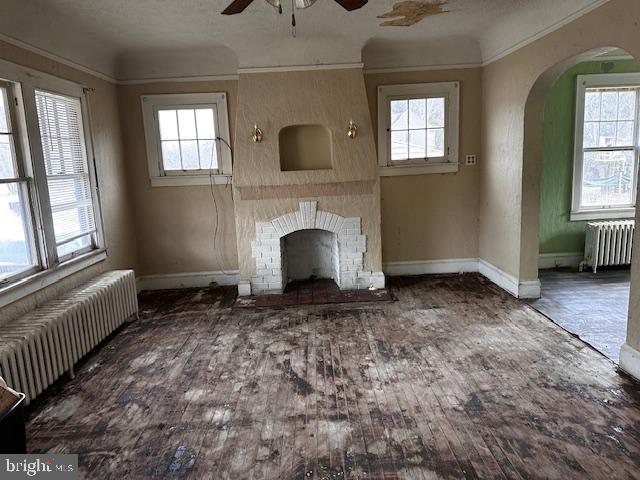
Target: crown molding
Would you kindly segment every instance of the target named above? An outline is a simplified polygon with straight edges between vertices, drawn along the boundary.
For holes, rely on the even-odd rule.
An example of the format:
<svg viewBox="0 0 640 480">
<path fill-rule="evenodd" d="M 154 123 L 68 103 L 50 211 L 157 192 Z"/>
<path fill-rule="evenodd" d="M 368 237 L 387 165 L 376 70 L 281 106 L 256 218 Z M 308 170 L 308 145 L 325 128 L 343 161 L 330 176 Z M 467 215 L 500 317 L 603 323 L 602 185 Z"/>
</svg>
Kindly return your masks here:
<svg viewBox="0 0 640 480">
<path fill-rule="evenodd" d="M 611 0 L 597 0 L 596 2 L 577 11 L 565 17 L 557 22 L 533 35 L 532 35 L 510 47 L 490 56 L 487 58 L 483 59 L 482 66 L 486 66 L 501 59 L 518 50 L 561 28 L 596 9 L 610 1 Z"/>
<path fill-rule="evenodd" d="M 466 64 L 454 64 L 432 65 L 410 66 L 398 67 L 378 68 L 364 69 L 364 74 L 372 74 L 397 73 L 423 71 L 446 70 L 465 69 L 478 68 L 482 67 L 482 63 L 470 63 Z"/>
<path fill-rule="evenodd" d="M 63 57 L 55 54 L 2 33 L 0 33 L 0 41 L 7 43 L 44 57 L 98 78 L 114 84 L 118 83 L 115 78 L 111 76 Z"/>
<path fill-rule="evenodd" d="M 243 67 L 238 69 L 238 74 L 270 73 L 279 72 L 311 71 L 318 70 L 356 69 L 363 69 L 364 65 L 363 63 L 340 63 L 336 64 L 324 64 L 302 65 L 281 66 L 265 67 Z"/>
<path fill-rule="evenodd" d="M 192 76 L 174 77 L 145 78 L 141 79 L 118 80 L 117 85 L 132 85 L 158 83 L 171 83 L 198 82 L 221 81 L 231 81 L 238 80 L 239 76 L 238 74 L 223 74 L 219 75 Z"/>
</svg>

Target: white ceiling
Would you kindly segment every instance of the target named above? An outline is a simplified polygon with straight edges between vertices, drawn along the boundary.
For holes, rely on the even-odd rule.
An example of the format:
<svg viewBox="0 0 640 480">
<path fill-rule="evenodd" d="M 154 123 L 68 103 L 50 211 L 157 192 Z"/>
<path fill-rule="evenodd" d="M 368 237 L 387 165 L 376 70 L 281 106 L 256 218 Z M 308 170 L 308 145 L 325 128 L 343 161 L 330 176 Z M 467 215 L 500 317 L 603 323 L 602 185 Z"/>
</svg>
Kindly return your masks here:
<svg viewBox="0 0 640 480">
<path fill-rule="evenodd" d="M 310 8 L 297 11 L 297 38 L 291 36 L 288 8 L 281 17 L 264 0 L 256 0 L 241 14 L 233 16 L 219 15 L 229 0 L 3 0 L 0 18 L 0 38 L 17 40 L 119 80 L 233 74 L 241 67 L 258 67 L 365 62 L 367 69 L 483 63 L 602 4 L 607 0 L 451 0 L 445 6 L 450 12 L 427 18 L 412 27 L 380 27 L 376 16 L 389 11 L 396 0 L 372 0 L 362 9 L 349 13 L 330 0 L 320 0 Z"/>
</svg>

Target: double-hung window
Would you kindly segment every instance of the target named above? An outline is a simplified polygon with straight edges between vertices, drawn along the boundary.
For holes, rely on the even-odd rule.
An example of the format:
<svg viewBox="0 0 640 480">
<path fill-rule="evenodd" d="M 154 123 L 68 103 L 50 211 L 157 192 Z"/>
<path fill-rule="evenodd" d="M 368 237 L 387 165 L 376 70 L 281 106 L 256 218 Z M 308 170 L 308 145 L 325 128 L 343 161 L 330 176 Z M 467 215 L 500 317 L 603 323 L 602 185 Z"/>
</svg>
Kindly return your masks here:
<svg viewBox="0 0 640 480">
<path fill-rule="evenodd" d="M 634 217 L 635 211 L 639 156 L 640 94 L 640 74 L 579 75 L 577 81 L 577 96 L 574 164 L 574 173 L 571 220 L 580 220 Z"/>
<path fill-rule="evenodd" d="M 231 151 L 228 121 L 226 93 L 203 93 L 201 94 L 175 94 L 145 95 L 141 97 L 150 178 L 153 186 L 207 185 L 213 183 L 229 183 L 231 176 Z"/>
<path fill-rule="evenodd" d="M 378 87 L 378 156 L 381 175 L 397 175 L 457 172 L 458 165 L 459 82 L 454 82 L 442 83 L 413 84 L 403 85 L 387 85 Z"/>
<path fill-rule="evenodd" d="M 29 191 L 32 187 L 23 157 L 18 127 L 17 114 L 15 106 L 15 85 L 2 81 L 0 85 L 0 226 L 0 285 L 29 275 L 37 271 L 39 264 L 39 256 L 34 237 L 34 221 Z"/>
<path fill-rule="evenodd" d="M 0 117 L 0 305 L 5 304 L 105 258 L 95 171 L 89 132 L 87 104 L 83 87 L 69 82 L 5 62 L 0 62 Z"/>
</svg>

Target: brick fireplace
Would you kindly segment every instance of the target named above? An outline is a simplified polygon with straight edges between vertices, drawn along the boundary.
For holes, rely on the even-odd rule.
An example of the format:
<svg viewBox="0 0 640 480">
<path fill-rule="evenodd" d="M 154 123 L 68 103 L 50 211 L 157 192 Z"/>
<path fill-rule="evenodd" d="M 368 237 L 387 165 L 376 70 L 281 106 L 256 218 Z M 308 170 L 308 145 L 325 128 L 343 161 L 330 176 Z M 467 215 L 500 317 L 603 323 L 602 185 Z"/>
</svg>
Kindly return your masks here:
<svg viewBox="0 0 640 480">
<path fill-rule="evenodd" d="M 234 202 L 240 276 L 239 295 L 282 293 L 288 281 L 305 277 L 332 278 L 342 290 L 383 288 L 385 282 L 382 268 L 379 183 L 373 130 L 361 68 L 287 72 L 241 73 L 239 77 L 238 106 L 234 152 Z M 292 127 L 302 126 L 304 131 L 321 133 L 309 140 L 292 136 Z M 255 124 L 265 133 L 261 142 L 254 142 L 250 136 Z M 350 121 L 358 125 L 358 135 L 353 139 L 346 134 Z M 325 158 L 295 158 L 295 156 L 314 156 L 317 151 L 324 151 Z M 290 148 L 289 141 L 301 143 L 305 148 L 298 150 Z M 283 150 L 289 155 L 285 166 L 282 161 Z"/>
<path fill-rule="evenodd" d="M 256 263 L 256 273 L 250 280 L 241 283 L 240 294 L 258 294 L 272 292 L 282 292 L 286 286 L 288 277 L 287 271 L 286 238 L 294 232 L 311 231 L 331 232 L 335 237 L 335 249 L 324 254 L 330 256 L 327 262 L 335 266 L 332 278 L 342 290 L 361 288 L 384 288 L 384 275 L 364 270 L 364 255 L 366 251 L 366 236 L 361 233 L 361 217 L 346 217 L 317 209 L 318 201 L 304 201 L 299 204 L 299 210 L 285 214 L 270 221 L 256 223 L 256 239 L 251 242 L 252 255 Z M 313 256 L 311 251 L 308 255 L 295 259 L 303 262 Z M 306 241 L 312 246 L 316 243 L 308 237 Z"/>
</svg>

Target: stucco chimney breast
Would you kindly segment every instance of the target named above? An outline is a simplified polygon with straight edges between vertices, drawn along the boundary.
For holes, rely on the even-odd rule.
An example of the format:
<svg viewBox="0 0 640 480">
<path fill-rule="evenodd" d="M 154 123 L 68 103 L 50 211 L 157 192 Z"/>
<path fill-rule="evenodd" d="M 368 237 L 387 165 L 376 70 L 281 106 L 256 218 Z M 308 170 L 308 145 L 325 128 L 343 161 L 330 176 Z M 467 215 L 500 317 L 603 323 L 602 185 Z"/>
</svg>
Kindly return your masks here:
<svg viewBox="0 0 640 480">
<path fill-rule="evenodd" d="M 240 73 L 234 152 L 234 193 L 240 279 L 239 294 L 281 293 L 288 278 L 284 254 L 294 232 L 305 232 L 295 237 L 295 241 L 309 241 L 308 247 L 330 252 L 334 279 L 342 289 L 383 287 L 380 222 L 380 199 L 375 146 L 362 69 L 350 68 L 286 72 Z M 281 131 L 297 125 L 318 126 L 307 131 L 327 132 L 311 138 L 309 142 L 326 142 L 321 147 L 331 154 L 330 168 L 315 159 L 303 158 L 298 163 L 292 154 L 311 155 L 304 136 L 281 135 Z M 286 145 L 287 165 L 303 165 L 300 169 L 283 168 L 281 162 L 281 141 L 288 138 L 304 144 Z M 349 138 L 346 131 L 351 120 L 358 126 L 357 138 Z M 251 137 L 255 124 L 263 131 L 262 142 L 254 142 Z M 328 250 L 324 248 L 329 239 L 332 234 L 336 247 Z M 313 235 L 316 229 L 328 234 Z M 314 164 L 319 165 L 317 169 L 307 167 Z M 310 258 L 316 258 L 321 252 L 316 252 Z"/>
</svg>

